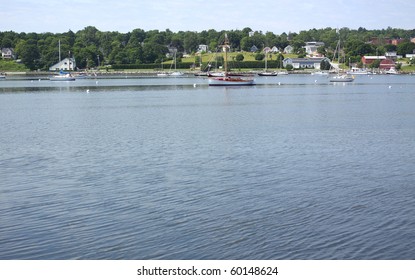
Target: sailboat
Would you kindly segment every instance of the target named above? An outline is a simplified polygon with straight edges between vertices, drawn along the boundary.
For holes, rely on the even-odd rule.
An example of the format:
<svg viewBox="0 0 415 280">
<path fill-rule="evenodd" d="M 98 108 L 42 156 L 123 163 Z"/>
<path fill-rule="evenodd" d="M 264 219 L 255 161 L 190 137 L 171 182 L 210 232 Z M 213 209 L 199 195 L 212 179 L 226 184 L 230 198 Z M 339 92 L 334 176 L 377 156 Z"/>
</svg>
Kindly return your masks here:
<svg viewBox="0 0 415 280">
<path fill-rule="evenodd" d="M 278 74 L 278 72 L 272 71 L 273 72 L 268 72 L 267 67 L 267 62 L 268 52 L 269 48 L 265 48 L 267 49 L 264 49 L 265 55 L 265 68 L 263 72 L 258 73 L 259 76 L 277 76 Z"/>
<path fill-rule="evenodd" d="M 225 40 L 223 45 L 222 46 L 225 55 L 224 56 L 224 71 L 223 76 L 217 77 L 210 77 L 209 80 L 209 86 L 243 86 L 254 85 L 254 79 L 252 78 L 246 78 L 231 76 L 228 72 L 228 64 L 227 66 L 228 59 L 227 55 L 228 49 L 230 49 L 229 41 L 226 32 L 225 35 Z"/>
<path fill-rule="evenodd" d="M 76 79 L 71 73 L 65 72 L 62 70 L 61 70 L 58 75 L 55 75 L 49 78 L 50 81 L 75 81 Z"/>
<path fill-rule="evenodd" d="M 74 81 L 76 80 L 74 76 L 70 73 L 68 72 L 64 72 L 62 68 L 61 67 L 60 73 L 49 78 L 50 81 Z M 59 39 L 58 43 L 59 53 L 59 62 L 57 63 L 61 63 L 62 62 L 61 57 L 61 44 Z M 67 69 L 70 70 L 70 62 L 71 64 L 70 51 L 69 53 L 69 57 L 67 58 L 68 62 L 68 66 Z"/>
<path fill-rule="evenodd" d="M 330 77 L 329 81 L 332 82 L 353 82 L 355 77 L 348 74 L 340 74 L 340 71 L 339 66 L 336 70 L 337 74 L 331 77 Z M 340 55 L 340 37 L 333 56 L 333 61 L 334 59 L 337 51 Z"/>
<path fill-rule="evenodd" d="M 161 72 L 157 73 L 157 76 L 161 77 L 165 77 L 168 76 L 168 73 L 164 71 L 163 63 L 163 59 L 161 62 Z"/>
<path fill-rule="evenodd" d="M 175 51 L 174 54 L 174 71 L 170 73 L 170 76 L 182 76 L 183 74 L 183 72 L 177 71 L 177 67 L 176 69 L 177 64 L 176 55 L 177 51 Z"/>
</svg>

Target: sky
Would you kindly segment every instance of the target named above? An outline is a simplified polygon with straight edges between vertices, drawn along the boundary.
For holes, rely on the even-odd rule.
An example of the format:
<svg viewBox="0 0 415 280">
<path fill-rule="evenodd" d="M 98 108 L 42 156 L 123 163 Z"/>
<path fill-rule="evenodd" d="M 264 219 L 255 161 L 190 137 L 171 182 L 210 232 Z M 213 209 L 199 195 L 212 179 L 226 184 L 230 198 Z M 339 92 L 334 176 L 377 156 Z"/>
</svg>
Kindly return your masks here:
<svg viewBox="0 0 415 280">
<path fill-rule="evenodd" d="M 277 34 L 330 27 L 357 29 L 361 27 L 368 29 L 385 29 L 389 27 L 407 29 L 415 29 L 415 0 L 336 0 L 263 0 L 259 1 L 245 0 L 129 0 L 71 0 L 67 1 L 45 0 L 0 0 L 0 31 L 31 32 L 42 33 L 46 32 L 61 33 L 71 30 L 76 32 L 92 25 L 101 31 L 115 31 L 126 33 L 138 28 L 147 31 L 151 30 L 192 31 L 198 32 L 211 29 L 218 31 L 225 30 L 241 30 L 249 26 L 253 31 L 271 32 Z"/>
</svg>

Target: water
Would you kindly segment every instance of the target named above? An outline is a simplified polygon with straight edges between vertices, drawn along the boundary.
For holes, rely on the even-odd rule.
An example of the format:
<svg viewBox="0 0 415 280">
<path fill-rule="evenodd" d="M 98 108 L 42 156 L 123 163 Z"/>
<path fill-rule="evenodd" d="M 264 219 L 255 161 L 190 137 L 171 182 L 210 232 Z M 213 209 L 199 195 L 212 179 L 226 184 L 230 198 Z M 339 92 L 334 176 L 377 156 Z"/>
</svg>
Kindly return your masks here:
<svg viewBox="0 0 415 280">
<path fill-rule="evenodd" d="M 326 77 L 289 75 L 284 77 L 256 78 L 257 86 L 237 88 L 210 88 L 202 77 L 79 80 L 72 82 L 53 82 L 45 80 L 0 80 L 0 259 L 415 259 L 415 225 L 415 76 L 358 76 L 352 84 L 329 84 Z"/>
</svg>

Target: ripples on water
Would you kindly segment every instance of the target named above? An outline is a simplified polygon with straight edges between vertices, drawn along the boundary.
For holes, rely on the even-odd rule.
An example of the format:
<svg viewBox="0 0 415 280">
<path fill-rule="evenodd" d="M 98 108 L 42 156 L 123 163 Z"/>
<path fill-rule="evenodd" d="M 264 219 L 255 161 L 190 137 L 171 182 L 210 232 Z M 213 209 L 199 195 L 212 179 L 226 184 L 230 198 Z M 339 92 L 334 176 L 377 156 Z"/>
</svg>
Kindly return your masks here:
<svg viewBox="0 0 415 280">
<path fill-rule="evenodd" d="M 2 81 L 0 85 L 0 221 L 0 259 L 414 259 L 414 191 L 415 81 L 412 76 L 386 76 L 358 77 L 353 84 L 328 84 L 326 80 L 309 76 L 288 76 L 277 80 L 257 78 L 257 86 L 246 88 L 208 88 L 204 80 L 194 78 L 172 79 L 140 79 L 88 80 L 56 85 L 48 81 Z"/>
</svg>

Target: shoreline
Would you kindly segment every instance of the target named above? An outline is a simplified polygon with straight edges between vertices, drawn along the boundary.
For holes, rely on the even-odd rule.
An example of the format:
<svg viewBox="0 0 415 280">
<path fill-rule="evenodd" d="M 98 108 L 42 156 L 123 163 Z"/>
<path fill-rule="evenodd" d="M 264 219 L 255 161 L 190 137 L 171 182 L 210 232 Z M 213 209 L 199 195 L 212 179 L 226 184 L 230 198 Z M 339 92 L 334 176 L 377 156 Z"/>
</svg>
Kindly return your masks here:
<svg viewBox="0 0 415 280">
<path fill-rule="evenodd" d="M 103 78 L 117 78 L 121 77 L 126 78 L 153 77 L 157 77 L 157 74 L 162 73 L 159 71 L 144 71 L 138 69 L 135 71 L 130 70 L 126 71 L 104 71 L 90 72 L 91 75 L 87 76 L 88 79 L 94 78 L 98 79 Z M 6 80 L 9 78 L 14 80 L 39 79 L 49 79 L 50 75 L 51 76 L 57 73 L 56 72 L 40 71 L 16 72 L 9 71 L 5 71 L 1 74 L 6 76 Z M 311 75 L 316 71 L 304 70 L 293 70 L 288 72 L 289 75 Z M 201 72 L 193 70 L 181 71 L 184 73 L 183 77 L 194 76 Z M 245 71 L 234 71 L 237 73 L 255 75 L 262 71 L 252 70 Z M 415 72 L 401 72 L 400 75 L 414 75 Z M 75 71 L 71 73 L 78 74 L 85 74 L 85 72 L 79 71 Z M 377 73 L 376 75 L 382 75 Z"/>
</svg>

